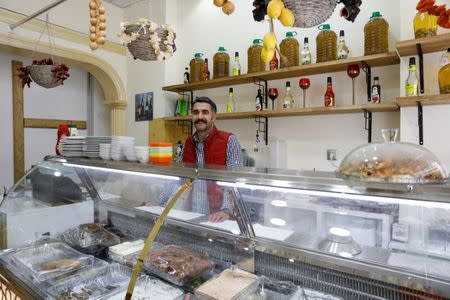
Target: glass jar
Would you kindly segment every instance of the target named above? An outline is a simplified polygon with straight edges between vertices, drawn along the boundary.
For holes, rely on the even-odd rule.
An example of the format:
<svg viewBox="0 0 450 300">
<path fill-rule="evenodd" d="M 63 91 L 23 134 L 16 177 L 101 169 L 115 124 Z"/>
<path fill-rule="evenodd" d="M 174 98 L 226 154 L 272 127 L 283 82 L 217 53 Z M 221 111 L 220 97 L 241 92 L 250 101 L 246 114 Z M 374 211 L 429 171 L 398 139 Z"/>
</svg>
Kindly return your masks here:
<svg viewBox="0 0 450 300">
<path fill-rule="evenodd" d="M 217 52 L 216 53 L 213 58 L 213 77 L 214 79 L 218 78 L 227 77 L 229 76 L 230 66 L 229 67 L 230 62 L 230 58 L 228 54 L 226 53 L 226 49 L 223 47 L 219 47 Z"/>
<path fill-rule="evenodd" d="M 371 18 L 366 24 L 364 28 L 364 55 L 371 55 L 384 53 L 388 52 L 388 35 L 389 25 L 387 21 L 383 18 L 380 12 L 373 12 Z"/>
<path fill-rule="evenodd" d="M 413 21 L 415 38 L 421 38 L 431 36 L 435 36 L 437 33 L 437 21 L 438 17 L 427 13 L 417 13 Z"/>
<path fill-rule="evenodd" d="M 316 38 L 316 59 L 317 63 L 330 61 L 337 60 L 337 36 L 335 32 L 331 30 L 329 24 L 323 24 L 318 27 L 321 31 Z"/>
<path fill-rule="evenodd" d="M 285 56 L 287 59 L 283 60 L 282 58 L 281 62 L 281 68 L 296 66 L 299 66 L 299 43 L 295 37 L 298 34 L 295 32 L 286 32 L 286 38 L 281 41 L 280 45 L 280 49 L 281 55 Z"/>
<path fill-rule="evenodd" d="M 201 53 L 195 53 L 195 55 L 193 59 L 191 59 L 190 64 L 190 82 L 194 82 L 203 81 L 204 79 L 203 75 L 204 65 L 203 54 Z"/>
<path fill-rule="evenodd" d="M 247 52 L 248 56 L 248 73 L 260 72 L 265 71 L 265 64 L 263 60 L 261 58 L 261 52 L 263 48 L 261 39 L 254 39 L 253 41 L 253 45 L 249 47 Z"/>
</svg>

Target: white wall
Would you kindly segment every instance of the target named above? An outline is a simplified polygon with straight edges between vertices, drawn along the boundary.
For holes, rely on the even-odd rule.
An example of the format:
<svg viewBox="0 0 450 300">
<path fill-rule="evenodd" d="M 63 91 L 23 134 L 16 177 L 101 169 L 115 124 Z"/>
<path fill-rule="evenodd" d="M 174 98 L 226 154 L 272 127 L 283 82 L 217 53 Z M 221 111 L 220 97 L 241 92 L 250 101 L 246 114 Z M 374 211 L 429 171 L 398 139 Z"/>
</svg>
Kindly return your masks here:
<svg viewBox="0 0 450 300">
<path fill-rule="evenodd" d="M 254 38 L 262 38 L 269 29 L 268 23 L 253 22 L 251 1 L 235 2 L 236 8 L 234 15 L 226 16 L 208 0 L 191 0 L 187 1 L 177 0 L 167 4 L 167 22 L 175 25 L 177 32 L 177 52 L 174 58 L 165 63 L 165 85 L 182 83 L 182 74 L 195 52 L 203 52 L 210 60 L 210 69 L 212 73 L 212 57 L 219 46 L 225 46 L 230 56 L 234 56 L 234 51 L 239 51 L 244 74 L 247 70 L 247 50 Z M 364 121 L 362 113 L 331 116 L 320 116 L 277 118 L 269 118 L 269 142 L 278 139 L 287 141 L 287 165 L 291 168 L 301 169 L 334 170 L 333 166 L 326 160 L 326 149 L 337 149 L 338 163 L 348 151 L 359 145 L 367 142 L 367 136 L 363 129 Z M 400 2 L 382 1 L 363 1 L 362 10 L 355 23 L 347 22 L 339 16 L 339 6 L 327 22 L 338 33 L 340 29 L 345 30 L 347 36 L 346 41 L 351 50 L 351 56 L 363 56 L 363 28 L 373 11 L 380 11 L 390 24 L 390 50 L 395 50 L 395 42 L 400 37 Z M 255 156 L 258 165 L 264 166 L 268 165 L 264 148 L 256 154 L 252 152 L 257 124 L 252 120 L 234 120 L 217 122 L 219 128 L 235 133 L 244 147 L 248 149 L 250 154 Z M 372 75 L 379 75 L 381 80 L 383 102 L 392 102 L 399 94 L 399 65 L 372 69 Z M 331 74 L 337 100 L 336 105 L 351 105 L 351 79 L 343 72 Z M 307 106 L 322 106 L 327 74 L 310 77 L 312 84 L 307 93 Z M 236 85 L 234 89 L 240 111 L 250 111 L 254 109 L 254 100 L 257 90 L 256 85 Z M 381 141 L 379 129 L 386 127 L 399 127 L 399 113 L 375 113 L 374 118 L 373 141 Z M 202 95 L 209 96 L 217 102 L 219 111 L 224 113 L 228 87 L 195 92 L 196 96 Z M 165 103 L 156 103 L 157 111 L 164 111 L 159 117 L 172 115 L 175 100 L 179 95 L 172 93 L 165 93 Z M 312 52 L 315 53 L 315 38 L 319 31 L 317 28 L 303 29 L 296 28 L 299 40 L 303 45 L 303 37 L 309 37 Z M 364 73 L 355 80 L 357 90 L 357 103 L 365 103 L 367 97 Z M 301 92 L 297 77 L 290 79 L 296 105 L 301 106 Z M 285 80 L 269 81 L 269 87 L 277 87 L 280 91 L 279 103 L 284 93 Z M 291 31 L 276 22 L 275 29 L 279 42 L 283 39 L 286 31 Z M 136 79 L 144 74 L 134 74 Z"/>
</svg>

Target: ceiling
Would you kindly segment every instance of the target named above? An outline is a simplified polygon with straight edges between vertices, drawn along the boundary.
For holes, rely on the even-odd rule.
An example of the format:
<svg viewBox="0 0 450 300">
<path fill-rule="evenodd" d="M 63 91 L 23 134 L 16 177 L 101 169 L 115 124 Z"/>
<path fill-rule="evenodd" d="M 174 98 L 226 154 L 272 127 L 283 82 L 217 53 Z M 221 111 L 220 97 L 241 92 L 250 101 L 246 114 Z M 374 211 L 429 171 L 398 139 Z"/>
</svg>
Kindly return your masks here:
<svg viewBox="0 0 450 300">
<path fill-rule="evenodd" d="M 115 5 L 121 8 L 125 8 L 129 6 L 133 5 L 139 2 L 144 1 L 142 0 L 105 0 L 105 1 Z"/>
</svg>

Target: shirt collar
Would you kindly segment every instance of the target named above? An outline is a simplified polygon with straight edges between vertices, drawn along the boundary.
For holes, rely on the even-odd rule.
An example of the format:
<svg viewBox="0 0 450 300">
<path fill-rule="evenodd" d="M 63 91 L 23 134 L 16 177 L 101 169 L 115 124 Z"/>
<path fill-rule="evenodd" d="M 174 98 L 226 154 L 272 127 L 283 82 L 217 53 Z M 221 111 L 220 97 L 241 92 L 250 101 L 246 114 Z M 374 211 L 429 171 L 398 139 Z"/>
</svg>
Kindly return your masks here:
<svg viewBox="0 0 450 300">
<path fill-rule="evenodd" d="M 199 143 L 201 142 L 198 135 L 197 131 L 193 134 L 192 138 L 193 137 L 194 142 Z M 203 142 L 208 138 L 215 129 L 215 124 L 214 126 L 210 133 L 208 133 L 208 134 Z"/>
</svg>

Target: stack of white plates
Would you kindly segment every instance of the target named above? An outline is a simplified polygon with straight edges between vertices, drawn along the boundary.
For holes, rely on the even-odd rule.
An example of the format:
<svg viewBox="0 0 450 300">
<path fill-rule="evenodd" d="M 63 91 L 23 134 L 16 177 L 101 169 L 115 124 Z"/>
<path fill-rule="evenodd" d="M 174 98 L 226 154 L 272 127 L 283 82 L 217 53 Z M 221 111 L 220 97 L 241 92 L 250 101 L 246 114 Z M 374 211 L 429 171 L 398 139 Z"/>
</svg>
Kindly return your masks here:
<svg viewBox="0 0 450 300">
<path fill-rule="evenodd" d="M 122 148 L 125 158 L 129 161 L 137 161 L 137 157 L 135 152 L 134 145 L 123 145 Z"/>
<path fill-rule="evenodd" d="M 125 160 L 125 157 L 123 151 L 123 146 L 134 146 L 134 137 L 122 136 L 112 136 L 111 139 L 111 158 L 114 160 L 118 161 Z"/>
<path fill-rule="evenodd" d="M 99 144 L 110 144 L 111 142 L 111 136 L 87 136 L 86 139 L 86 143 L 84 149 L 84 155 L 91 158 L 98 158 L 100 155 L 100 151 Z"/>
<path fill-rule="evenodd" d="M 134 147 L 136 156 L 138 161 L 143 164 L 148 163 L 149 157 L 149 147 L 145 146 L 136 146 Z"/>
<path fill-rule="evenodd" d="M 111 144 L 107 143 L 109 144 L 99 144 L 99 156 L 104 160 L 111 160 Z"/>
<path fill-rule="evenodd" d="M 80 157 L 84 155 L 83 152 L 83 148 L 85 144 L 85 138 L 87 137 L 81 136 L 69 136 L 71 137 L 66 137 L 62 139 L 61 144 L 62 150 L 62 154 L 63 156 L 72 157 Z"/>
</svg>

